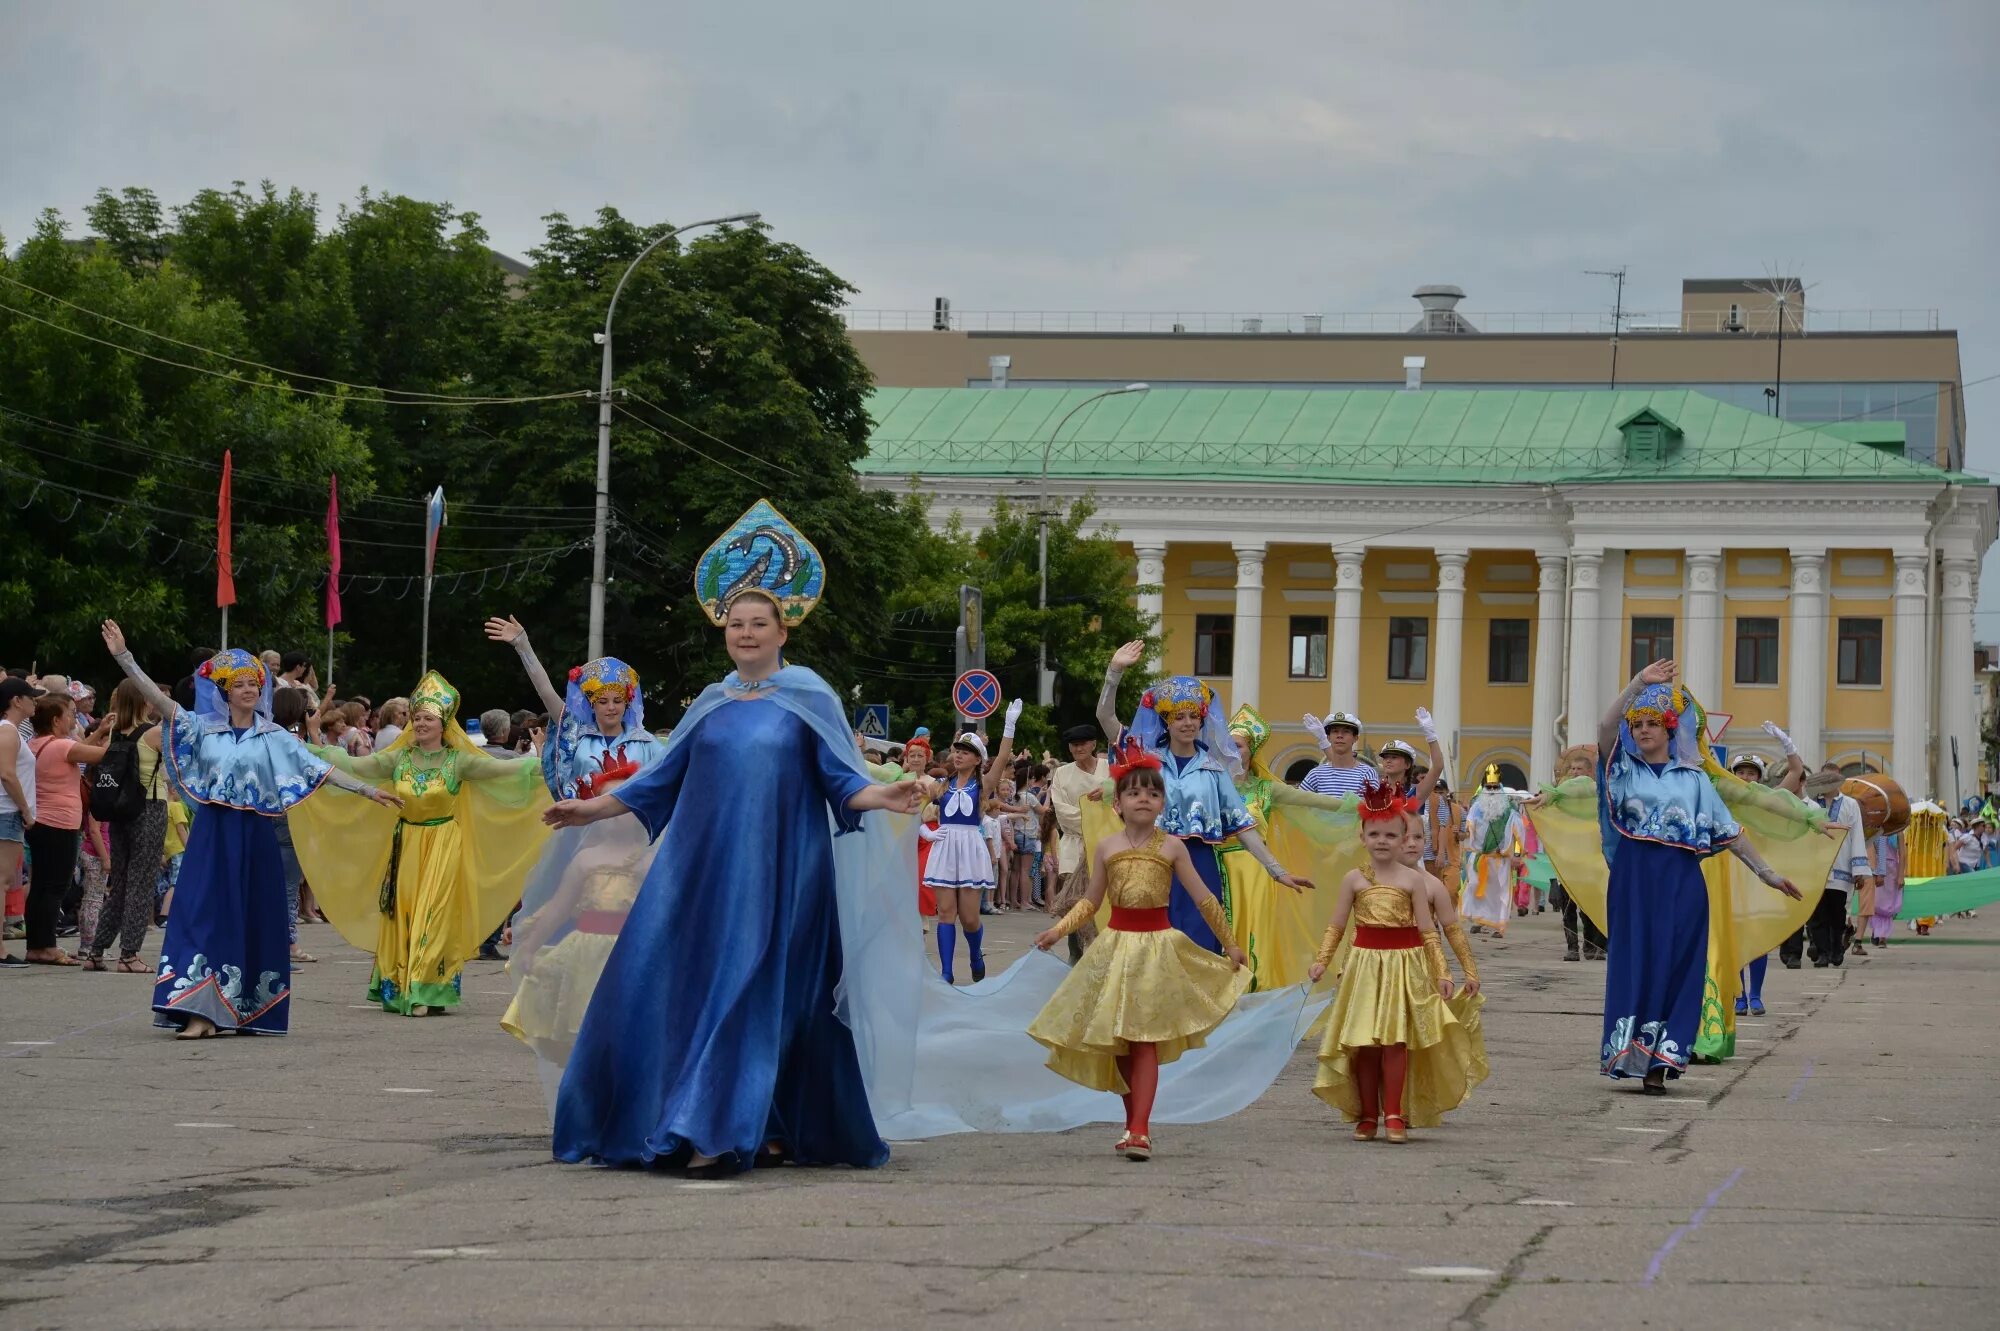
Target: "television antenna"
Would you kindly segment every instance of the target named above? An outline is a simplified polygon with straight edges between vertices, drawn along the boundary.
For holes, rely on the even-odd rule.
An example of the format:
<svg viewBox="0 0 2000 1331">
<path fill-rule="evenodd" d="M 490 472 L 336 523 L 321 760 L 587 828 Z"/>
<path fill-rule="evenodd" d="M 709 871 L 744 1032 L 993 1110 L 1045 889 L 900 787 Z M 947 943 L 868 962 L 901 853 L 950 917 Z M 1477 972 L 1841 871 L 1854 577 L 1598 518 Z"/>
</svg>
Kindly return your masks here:
<svg viewBox="0 0 2000 1331">
<path fill-rule="evenodd" d="M 1627 267 L 1623 265 L 1614 270 L 1585 270 L 1585 275 L 1601 276 L 1615 280 L 1614 292 L 1613 327 L 1610 343 L 1611 357 L 1609 387 L 1615 390 L 1617 381 L 1616 375 L 1619 341 L 1623 317 L 1622 296 L 1627 274 Z"/>
<path fill-rule="evenodd" d="M 1771 415 L 1778 418 L 1782 416 L 1783 366 L 1783 346 L 1788 327 L 1799 336 L 1805 336 L 1805 293 L 1820 284 L 1803 285 L 1796 270 L 1788 277 L 1778 265 L 1766 265 L 1766 277 L 1760 281 L 1744 282 L 1745 290 L 1768 297 L 1774 305 L 1777 342 L 1773 386 L 1766 389 Z M 1797 298 L 1796 309 L 1791 303 L 1793 297 Z"/>
</svg>

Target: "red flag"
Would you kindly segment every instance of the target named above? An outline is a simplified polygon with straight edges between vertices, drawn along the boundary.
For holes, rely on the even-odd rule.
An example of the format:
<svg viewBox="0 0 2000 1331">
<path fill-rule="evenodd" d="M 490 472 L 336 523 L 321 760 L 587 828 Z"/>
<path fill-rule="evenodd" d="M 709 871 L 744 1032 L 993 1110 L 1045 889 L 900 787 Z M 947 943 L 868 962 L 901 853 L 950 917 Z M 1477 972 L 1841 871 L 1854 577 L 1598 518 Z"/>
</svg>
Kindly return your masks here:
<svg viewBox="0 0 2000 1331">
<path fill-rule="evenodd" d="M 237 599 L 233 579 L 231 520 L 231 482 L 232 460 L 230 451 L 225 451 L 218 506 L 216 606 L 223 607 L 233 605 Z"/>
<path fill-rule="evenodd" d="M 337 492 L 337 474 L 330 477 L 329 502 L 326 519 L 329 565 L 326 601 L 326 625 L 329 630 L 341 622 L 342 614 L 338 585 L 341 568 L 341 552 L 339 532 L 339 514 Z"/>
</svg>

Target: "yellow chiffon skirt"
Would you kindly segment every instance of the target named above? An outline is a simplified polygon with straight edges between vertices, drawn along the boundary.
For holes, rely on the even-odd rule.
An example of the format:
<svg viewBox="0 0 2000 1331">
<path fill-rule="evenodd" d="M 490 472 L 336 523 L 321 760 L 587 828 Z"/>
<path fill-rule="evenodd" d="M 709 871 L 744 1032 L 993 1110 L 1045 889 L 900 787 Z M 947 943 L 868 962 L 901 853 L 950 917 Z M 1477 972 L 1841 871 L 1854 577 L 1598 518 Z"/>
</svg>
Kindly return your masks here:
<svg viewBox="0 0 2000 1331">
<path fill-rule="evenodd" d="M 1413 1127 L 1436 1127 L 1444 1114 L 1462 1104 L 1472 1088 L 1489 1073 L 1482 1050 L 1478 1050 L 1456 1011 L 1436 992 L 1422 948 L 1380 949 L 1355 947 L 1350 953 L 1319 1049 L 1314 1094 L 1337 1109 L 1351 1122 L 1361 1118 L 1359 1091 L 1353 1077 L 1352 1056 L 1357 1049 L 1405 1044 L 1409 1051 L 1409 1068 L 1403 1098 L 1406 1123 Z M 1465 1008 L 1476 1015 L 1478 1000 L 1470 1000 Z"/>
<path fill-rule="evenodd" d="M 1097 937 L 1028 1028 L 1028 1033 L 1051 1051 L 1045 1065 L 1063 1077 L 1091 1089 L 1122 1094 L 1130 1089 L 1115 1063 L 1135 1043 L 1155 1044 L 1161 1064 L 1171 1063 L 1188 1050 L 1200 1048 L 1251 985 L 1250 968 L 1234 969 L 1228 959 L 1205 950 L 1172 928 L 1139 932 L 1106 929 Z"/>
<path fill-rule="evenodd" d="M 1299 892 L 1279 884 L 1239 842 L 1232 841 L 1219 849 L 1218 857 L 1228 887 L 1232 927 L 1249 959 L 1256 990 L 1280 988 L 1305 981 L 1337 894 L 1323 889 Z"/>
</svg>

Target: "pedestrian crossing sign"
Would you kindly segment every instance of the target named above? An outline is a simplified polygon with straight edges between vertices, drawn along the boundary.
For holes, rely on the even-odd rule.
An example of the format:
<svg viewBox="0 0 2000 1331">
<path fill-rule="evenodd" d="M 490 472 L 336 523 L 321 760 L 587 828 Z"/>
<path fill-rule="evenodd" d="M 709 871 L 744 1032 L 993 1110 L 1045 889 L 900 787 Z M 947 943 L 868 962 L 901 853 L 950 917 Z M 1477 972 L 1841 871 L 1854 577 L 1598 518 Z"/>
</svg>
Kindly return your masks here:
<svg viewBox="0 0 2000 1331">
<path fill-rule="evenodd" d="M 863 705 L 860 709 L 856 720 L 855 729 L 865 739 L 888 740 L 890 731 L 890 705 L 885 703 Z"/>
</svg>

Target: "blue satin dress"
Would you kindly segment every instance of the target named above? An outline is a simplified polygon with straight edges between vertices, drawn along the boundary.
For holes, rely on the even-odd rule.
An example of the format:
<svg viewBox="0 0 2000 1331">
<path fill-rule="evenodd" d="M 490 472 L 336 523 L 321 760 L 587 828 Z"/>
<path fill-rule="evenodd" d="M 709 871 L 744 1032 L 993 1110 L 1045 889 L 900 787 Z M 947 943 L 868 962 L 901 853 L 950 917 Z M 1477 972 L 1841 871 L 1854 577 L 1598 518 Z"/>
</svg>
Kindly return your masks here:
<svg viewBox="0 0 2000 1331">
<path fill-rule="evenodd" d="M 860 825 L 845 803 L 868 782 L 800 718 L 768 700 L 745 699 L 717 707 L 667 750 L 663 760 L 620 786 L 615 793 L 662 842 L 588 1006 L 556 1099 L 553 1154 L 561 1160 L 626 1165 L 678 1162 L 694 1151 L 750 1166 L 765 1143 L 778 1142 L 800 1163 L 880 1166 L 890 1154 L 877 1131 L 850 1031 L 835 1015 L 835 988 L 843 966 L 834 890 L 833 833 Z"/>
<path fill-rule="evenodd" d="M 1226 910 L 1233 908 L 1217 857 L 1218 846 L 1255 823 L 1228 773 L 1210 761 L 1205 744 L 1193 755 L 1182 759 L 1163 746 L 1160 751 L 1168 796 L 1158 825 L 1183 841 L 1198 876 Z M 1220 953 L 1222 944 L 1176 878 L 1171 887 L 1168 907 L 1170 924 L 1208 951 Z"/>
</svg>

